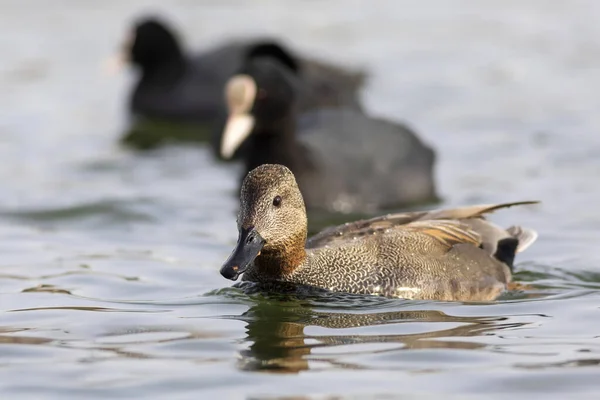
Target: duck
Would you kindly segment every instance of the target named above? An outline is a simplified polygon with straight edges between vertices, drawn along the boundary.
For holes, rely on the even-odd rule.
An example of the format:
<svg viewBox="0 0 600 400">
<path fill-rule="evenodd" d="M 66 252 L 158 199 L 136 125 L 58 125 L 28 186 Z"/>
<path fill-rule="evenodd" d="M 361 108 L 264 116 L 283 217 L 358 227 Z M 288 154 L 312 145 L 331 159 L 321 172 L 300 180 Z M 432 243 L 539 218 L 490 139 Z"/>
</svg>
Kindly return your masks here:
<svg viewBox="0 0 600 400">
<path fill-rule="evenodd" d="M 121 138 L 121 142 L 135 148 L 154 148 L 170 142 L 192 142 L 215 143 L 214 137 L 221 132 L 217 127 L 225 118 L 223 88 L 226 82 L 246 59 L 266 57 L 275 58 L 295 72 L 305 83 L 311 94 L 303 104 L 307 107 L 342 104 L 352 107 L 361 107 L 358 96 L 366 78 L 365 71 L 353 71 L 315 59 L 299 57 L 281 41 L 274 38 L 264 37 L 226 42 L 196 54 L 188 54 L 181 43 L 180 34 L 166 20 L 156 16 L 145 16 L 137 19 L 121 47 L 119 54 L 111 60 L 111 70 L 116 71 L 129 64 L 141 72 L 129 95 L 128 108 L 132 123 L 128 130 Z"/>
<path fill-rule="evenodd" d="M 411 299 L 449 301 L 492 301 L 500 295 L 511 281 L 515 255 L 527 249 L 537 239 L 538 233 L 531 229 L 515 226 L 504 229 L 486 220 L 485 216 L 494 211 L 511 207 L 538 203 L 537 200 L 389 214 L 330 227 L 307 239 L 307 216 L 303 198 L 291 169 L 279 164 L 264 164 L 252 170 L 244 179 L 240 194 L 240 207 L 237 220 L 239 234 L 237 244 L 219 271 L 223 277 L 235 281 L 242 275 L 242 280 L 262 284 L 282 282 L 328 290 L 334 292 Z"/>
<path fill-rule="evenodd" d="M 262 164 L 281 164 L 287 166 L 295 175 L 309 211 L 316 212 L 366 215 L 385 209 L 396 209 L 437 202 L 439 198 L 436 189 L 434 171 L 436 158 L 434 150 L 407 125 L 368 115 L 361 110 L 343 107 L 326 107 L 305 111 L 300 110 L 298 104 L 303 85 L 286 66 L 274 59 L 252 59 L 226 84 L 225 93 L 229 115 L 221 138 L 220 155 L 226 159 L 240 151 L 244 166 L 239 182 L 250 171 Z"/>
</svg>

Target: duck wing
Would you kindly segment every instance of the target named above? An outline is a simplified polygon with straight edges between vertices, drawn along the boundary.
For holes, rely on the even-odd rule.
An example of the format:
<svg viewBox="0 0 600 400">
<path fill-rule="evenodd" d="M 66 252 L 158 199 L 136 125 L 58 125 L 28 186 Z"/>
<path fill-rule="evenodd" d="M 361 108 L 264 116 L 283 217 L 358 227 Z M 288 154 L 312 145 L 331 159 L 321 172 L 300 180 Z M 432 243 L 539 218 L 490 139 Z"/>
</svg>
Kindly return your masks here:
<svg viewBox="0 0 600 400">
<path fill-rule="evenodd" d="M 470 243 L 478 246 L 482 245 L 489 233 L 480 231 L 484 225 L 487 229 L 489 224 L 473 224 L 474 220 L 484 220 L 485 215 L 497 210 L 514 206 L 535 204 L 539 201 L 523 201 L 489 205 L 479 205 L 447 209 L 389 214 L 382 216 L 327 228 L 307 240 L 306 248 L 318 248 L 342 242 L 351 238 L 376 234 L 392 228 L 403 226 L 407 229 L 428 234 L 447 246 L 451 247 L 458 243 Z M 493 228 L 494 232 L 500 230 L 509 236 L 511 232 L 507 232 L 498 228 Z"/>
</svg>

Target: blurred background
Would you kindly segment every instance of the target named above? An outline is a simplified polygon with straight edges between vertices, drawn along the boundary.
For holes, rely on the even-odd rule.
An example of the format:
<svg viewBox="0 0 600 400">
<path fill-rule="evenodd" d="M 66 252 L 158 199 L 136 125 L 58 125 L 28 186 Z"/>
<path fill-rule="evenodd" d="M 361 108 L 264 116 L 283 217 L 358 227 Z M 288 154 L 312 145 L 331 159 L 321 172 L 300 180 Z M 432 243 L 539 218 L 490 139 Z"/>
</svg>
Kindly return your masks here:
<svg viewBox="0 0 600 400">
<path fill-rule="evenodd" d="M 599 159 L 600 99 L 594 86 L 600 82 L 600 2 L 590 0 L 570 1 L 407 1 L 182 0 L 148 1 L 6 0 L 0 3 L 0 256 L 0 392 L 9 395 L 34 395 L 38 398 L 156 396 L 227 395 L 236 398 L 254 395 L 366 394 L 407 392 L 486 393 L 545 391 L 590 392 L 596 389 L 592 374 L 600 353 L 597 336 L 599 272 L 596 245 L 600 227 Z M 232 290 L 217 271 L 235 243 L 239 164 L 216 162 L 207 147 L 178 145 L 140 154 L 122 147 L 117 141 L 127 125 L 127 97 L 135 78 L 135 70 L 108 76 L 102 66 L 119 47 L 135 18 L 149 13 L 162 16 L 176 28 L 190 52 L 211 48 L 230 38 L 267 34 L 283 39 L 301 53 L 370 73 L 361 97 L 369 113 L 408 123 L 437 152 L 436 181 L 444 205 L 542 199 L 540 207 L 509 210 L 492 217 L 502 225 L 521 223 L 541 233 L 537 243 L 517 260 L 518 277 L 536 288 L 487 305 L 446 304 L 356 299 L 289 299 L 280 303 Z M 370 316 L 347 324 L 323 326 L 313 321 L 342 314 Z"/>
</svg>

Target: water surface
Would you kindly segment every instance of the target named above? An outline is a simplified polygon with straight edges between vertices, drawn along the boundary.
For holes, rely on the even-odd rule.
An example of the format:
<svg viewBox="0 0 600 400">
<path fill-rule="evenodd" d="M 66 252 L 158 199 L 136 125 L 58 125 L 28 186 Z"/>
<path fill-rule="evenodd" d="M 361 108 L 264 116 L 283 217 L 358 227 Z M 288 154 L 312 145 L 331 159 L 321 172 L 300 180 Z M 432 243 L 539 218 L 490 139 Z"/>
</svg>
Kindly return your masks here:
<svg viewBox="0 0 600 400">
<path fill-rule="evenodd" d="M 596 251 L 600 228 L 599 200 L 600 100 L 595 89 L 600 83 L 600 3 L 593 1 L 387 1 L 375 2 L 320 1 L 107 1 L 103 2 L 7 0 L 0 5 L 0 160 L 0 392 L 4 397 L 45 399 L 84 398 L 339 398 L 408 398 L 427 393 L 456 398 L 511 395 L 513 399 L 529 399 L 535 391 L 558 399 L 574 393 L 590 396 L 600 388 L 597 377 L 600 358 L 600 257 Z M 539 230 L 540 240 L 517 259 L 517 278 L 529 286 L 505 295 L 496 303 L 472 304 L 408 301 L 325 294 L 267 295 L 235 289 L 217 273 L 235 242 L 237 165 L 217 165 L 205 148 L 172 148 L 140 155 L 114 145 L 127 120 L 122 106 L 132 75 L 103 76 L 101 63 L 117 46 L 131 17 L 143 10 L 165 11 L 180 26 L 190 48 L 212 45 L 220 38 L 253 33 L 281 34 L 300 49 L 373 72 L 363 97 L 372 113 L 410 122 L 438 151 L 437 179 L 445 205 L 539 199 L 543 205 L 506 210 L 493 217 L 501 225 L 521 223 Z"/>
</svg>

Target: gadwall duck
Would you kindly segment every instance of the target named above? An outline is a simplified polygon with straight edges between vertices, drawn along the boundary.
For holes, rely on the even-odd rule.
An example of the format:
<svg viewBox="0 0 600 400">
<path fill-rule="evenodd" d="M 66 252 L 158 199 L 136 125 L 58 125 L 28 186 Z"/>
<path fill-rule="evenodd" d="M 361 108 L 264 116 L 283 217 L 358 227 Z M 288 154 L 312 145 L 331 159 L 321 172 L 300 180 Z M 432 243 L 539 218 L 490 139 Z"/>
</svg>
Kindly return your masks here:
<svg viewBox="0 0 600 400">
<path fill-rule="evenodd" d="M 375 211 L 430 203 L 437 200 L 434 179 L 435 154 L 432 149 L 422 142 L 413 131 L 404 125 L 365 115 L 362 111 L 341 108 L 316 110 L 299 114 L 297 108 L 298 93 L 302 91 L 302 85 L 286 67 L 275 60 L 255 59 L 245 65 L 241 72 L 230 79 L 226 87 L 229 116 L 223 135 L 220 148 L 221 156 L 228 159 L 241 149 L 245 164 L 244 176 L 259 165 L 270 163 L 285 165 L 294 172 L 308 210 L 341 213 L 369 214 Z"/>
<path fill-rule="evenodd" d="M 131 64 L 140 71 L 140 76 L 130 95 L 129 110 L 134 120 L 130 129 L 122 139 L 124 143 L 137 148 L 152 148 L 171 141 L 185 141 L 214 142 L 215 126 L 225 119 L 223 88 L 227 80 L 238 70 L 245 60 L 267 56 L 279 60 L 297 73 L 311 90 L 311 97 L 304 102 L 307 107 L 344 104 L 359 107 L 357 93 L 363 85 L 365 76 L 363 72 L 355 72 L 314 60 L 298 57 L 276 40 L 268 38 L 259 38 L 243 41 L 232 41 L 192 56 L 185 53 L 176 33 L 166 21 L 153 17 L 147 17 L 137 21 L 124 43 L 115 65 Z"/>
<path fill-rule="evenodd" d="M 243 182 L 240 195 L 241 205 L 238 217 L 239 240 L 236 247 L 219 272 L 226 278 L 236 280 L 243 273 L 243 280 L 262 283 L 285 282 L 311 286 L 338 292 L 418 299 L 431 299 L 449 301 L 486 301 L 495 299 L 510 282 L 515 254 L 528 248 L 538 236 L 534 231 L 516 226 L 503 229 L 485 220 L 484 215 L 496 210 L 512 206 L 537 203 L 530 201 L 490 205 L 480 205 L 453 209 L 392 214 L 329 228 L 307 240 L 307 220 L 304 202 L 292 172 L 283 165 L 262 165 L 249 173 Z"/>
</svg>

